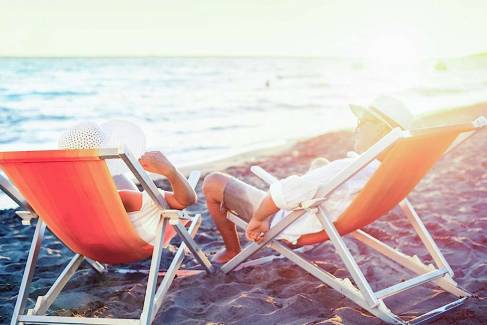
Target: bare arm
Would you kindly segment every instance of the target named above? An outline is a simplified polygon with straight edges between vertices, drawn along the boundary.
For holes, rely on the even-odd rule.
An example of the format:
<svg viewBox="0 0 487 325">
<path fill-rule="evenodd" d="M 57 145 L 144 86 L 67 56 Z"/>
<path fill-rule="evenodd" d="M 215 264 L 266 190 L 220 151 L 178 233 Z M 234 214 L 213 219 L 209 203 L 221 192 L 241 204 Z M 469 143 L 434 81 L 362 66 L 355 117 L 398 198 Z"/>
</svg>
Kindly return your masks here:
<svg viewBox="0 0 487 325">
<path fill-rule="evenodd" d="M 268 193 L 262 201 L 260 205 L 256 211 L 255 211 L 253 216 L 252 219 L 260 222 L 265 221 L 271 216 L 275 214 L 275 213 L 279 211 L 279 209 L 274 202 L 270 194 Z"/>
<path fill-rule="evenodd" d="M 276 205 L 271 196 L 269 192 L 262 201 L 260 205 L 252 217 L 250 221 L 246 231 L 246 235 L 248 239 L 254 241 L 258 241 L 262 239 L 265 234 L 269 229 L 269 225 L 268 218 L 273 215 L 280 210 Z"/>
<path fill-rule="evenodd" d="M 165 198 L 168 203 L 172 208 L 183 209 L 186 207 L 196 203 L 197 201 L 197 195 L 195 191 L 191 187 L 186 178 L 177 170 L 175 170 L 174 173 L 169 176 L 166 175 L 171 185 L 173 192 L 165 192 Z"/>
<path fill-rule="evenodd" d="M 129 190 L 123 189 L 125 190 L 119 190 L 118 192 L 122 201 L 123 204 L 126 211 L 130 213 L 130 212 L 139 211 L 142 207 L 142 193 L 137 190 Z"/>
<path fill-rule="evenodd" d="M 151 152 L 146 152 L 139 160 L 145 170 L 166 176 L 171 185 L 173 192 L 165 192 L 165 199 L 171 208 L 182 209 L 197 202 L 197 195 L 185 178 L 172 164 L 160 151 L 153 151 Z"/>
</svg>

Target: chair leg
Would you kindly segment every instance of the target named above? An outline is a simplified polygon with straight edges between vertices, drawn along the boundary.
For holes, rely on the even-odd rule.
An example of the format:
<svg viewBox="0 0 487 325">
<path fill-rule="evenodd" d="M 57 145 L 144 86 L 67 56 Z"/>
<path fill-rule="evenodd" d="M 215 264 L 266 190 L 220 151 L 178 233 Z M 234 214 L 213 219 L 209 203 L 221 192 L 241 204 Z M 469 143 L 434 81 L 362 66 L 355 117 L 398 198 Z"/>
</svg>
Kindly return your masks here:
<svg viewBox="0 0 487 325">
<path fill-rule="evenodd" d="M 20 288 L 16 303 L 14 309 L 11 321 L 11 325 L 17 324 L 19 316 L 23 314 L 25 310 L 25 305 L 29 294 L 29 290 L 30 286 L 37 262 L 40 249 L 43 238 L 45 232 L 46 226 L 41 219 L 38 219 L 29 253 L 24 273 L 22 279 Z"/>
<path fill-rule="evenodd" d="M 375 296 L 371 288 L 347 247 L 342 238 L 331 221 L 326 216 L 322 208 L 319 206 L 316 216 L 322 225 L 333 244 L 337 252 L 345 264 L 346 267 L 349 272 L 362 293 L 365 299 L 370 305 L 372 307 L 376 306 L 380 303 Z"/>
<path fill-rule="evenodd" d="M 95 260 L 85 257 L 85 261 L 97 272 L 101 274 L 107 272 L 107 270 L 105 266 L 101 263 Z"/>
<path fill-rule="evenodd" d="M 31 315 L 43 315 L 48 309 L 57 297 L 66 284 L 79 267 L 85 258 L 77 253 L 71 260 L 57 279 L 53 285 L 46 294 L 46 295 L 38 297 L 35 307 L 31 311 Z"/>
<path fill-rule="evenodd" d="M 185 253 L 188 249 L 184 241 L 180 246 L 170 266 L 164 276 L 156 292 L 154 299 L 153 314 L 152 312 L 151 322 L 153 321 L 176 275 L 177 270 L 179 269 L 184 259 Z M 188 231 L 193 239 L 201 224 L 201 215 L 197 214 L 194 218 Z"/>
<path fill-rule="evenodd" d="M 158 273 L 163 249 L 162 247 L 164 234 L 168 223 L 168 218 L 163 218 L 159 223 L 157 229 L 157 234 L 153 251 L 150 270 L 147 285 L 143 308 L 140 320 L 140 324 L 145 325 L 149 325 L 152 318 L 154 297 L 156 289 Z"/>
<path fill-rule="evenodd" d="M 171 221 L 171 224 L 175 229 L 178 234 L 196 259 L 205 269 L 209 273 L 214 273 L 214 268 L 203 251 L 195 241 L 187 230 L 181 223 L 178 219 L 175 222 Z"/>
<path fill-rule="evenodd" d="M 402 210 L 405 214 L 428 251 L 439 268 L 447 268 L 450 278 L 454 275 L 453 271 L 443 255 L 436 244 L 436 243 L 422 221 L 419 217 L 412 205 L 406 197 L 399 205 Z"/>
<path fill-rule="evenodd" d="M 343 279 L 338 278 L 302 257 L 298 254 L 276 241 L 272 241 L 270 247 L 310 274 L 340 293 L 385 322 L 392 324 L 403 324 L 404 322 L 397 316 L 389 310 L 381 299 L 376 306 L 371 306 L 366 300 L 361 291 L 354 286 L 348 278 Z"/>
<path fill-rule="evenodd" d="M 358 230 L 351 234 L 354 238 L 375 250 L 379 253 L 417 274 L 423 274 L 435 270 L 432 264 L 426 265 L 416 256 L 409 256 L 389 246 L 365 232 L 361 230 Z M 458 286 L 449 276 L 434 280 L 433 282 L 444 290 L 458 297 L 469 297 L 471 294 L 460 288 Z"/>
</svg>

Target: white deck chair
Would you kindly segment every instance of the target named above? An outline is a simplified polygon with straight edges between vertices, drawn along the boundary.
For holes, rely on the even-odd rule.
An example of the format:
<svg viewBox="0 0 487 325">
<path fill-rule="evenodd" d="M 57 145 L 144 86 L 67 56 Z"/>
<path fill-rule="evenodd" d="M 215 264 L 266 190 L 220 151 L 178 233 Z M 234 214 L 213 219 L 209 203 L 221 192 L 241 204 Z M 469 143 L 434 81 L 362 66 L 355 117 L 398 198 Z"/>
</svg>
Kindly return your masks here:
<svg viewBox="0 0 487 325">
<path fill-rule="evenodd" d="M 154 319 L 185 256 L 185 252 L 189 250 L 208 273 L 213 272 L 213 267 L 203 252 L 195 242 L 194 237 L 201 223 L 201 215 L 190 216 L 184 211 L 169 209 L 161 194 L 135 158 L 127 150 L 115 148 L 106 149 L 0 152 L 0 166 L 15 186 L 2 179 L 2 189 L 17 202 L 34 211 L 38 218 L 19 292 L 12 316 L 11 324 L 44 324 L 48 323 L 75 324 L 150 324 Z M 128 263 L 152 257 L 144 303 L 140 319 L 65 317 L 44 315 L 48 309 L 83 261 L 88 261 L 100 273 L 105 269 L 99 262 L 110 264 Z M 160 221 L 157 228 L 157 237 L 153 246 L 143 241 L 138 235 L 132 225 L 123 206 L 105 161 L 107 159 L 122 159 L 160 209 Z M 75 254 L 71 260 L 46 294 L 37 298 L 36 305 L 25 313 L 30 286 L 38 258 L 46 226 Z M 157 287 L 157 279 L 163 248 L 165 231 L 170 224 L 182 241 L 161 283 Z M 189 180 L 194 189 L 199 178 L 200 172 L 191 173 Z M 181 221 L 191 219 L 191 226 L 187 230 Z"/>
<path fill-rule="evenodd" d="M 269 247 L 281 254 L 323 282 L 344 295 L 374 315 L 388 323 L 401 324 L 407 323 L 392 312 L 382 300 L 388 297 L 430 281 L 460 299 L 407 321 L 416 324 L 431 320 L 448 311 L 461 305 L 470 295 L 453 280 L 453 271 L 407 198 L 408 194 L 442 155 L 474 132 L 487 125 L 487 119 L 481 117 L 470 123 L 410 131 L 402 131 L 396 128 L 360 156 L 348 167 L 343 170 L 321 187 L 314 199 L 304 202 L 285 218 L 269 230 L 260 243 L 251 243 L 234 258 L 222 266 L 222 270 L 227 273 L 233 270 L 263 247 Z M 283 230 L 306 212 L 312 212 L 324 227 L 324 236 L 321 241 L 330 239 L 338 254 L 352 278 L 354 284 L 347 278 L 338 278 L 305 259 L 275 239 Z M 389 246 L 360 229 L 386 213 L 396 205 L 400 207 L 437 265 L 425 264 L 416 256 L 409 256 Z M 417 274 L 417 276 L 384 289 L 374 292 L 341 237 L 349 233 L 358 240 L 404 267 Z M 386 154 L 379 168 L 365 186 L 335 223 L 331 223 L 320 206 L 332 192 L 380 155 L 382 153 Z M 270 184 L 278 179 L 257 167 L 252 170 L 266 182 Z M 236 224 L 239 228 L 246 229 L 247 223 L 229 212 L 227 218 Z"/>
</svg>

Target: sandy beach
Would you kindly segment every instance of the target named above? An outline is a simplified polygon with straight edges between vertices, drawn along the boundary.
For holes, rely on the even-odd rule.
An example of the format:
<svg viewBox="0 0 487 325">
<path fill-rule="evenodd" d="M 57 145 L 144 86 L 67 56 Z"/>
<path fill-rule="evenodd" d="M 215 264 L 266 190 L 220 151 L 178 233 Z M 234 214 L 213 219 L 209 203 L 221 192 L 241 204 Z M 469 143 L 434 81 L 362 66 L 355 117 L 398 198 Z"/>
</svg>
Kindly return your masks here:
<svg viewBox="0 0 487 325">
<path fill-rule="evenodd" d="M 366 324 L 381 324 L 379 320 L 283 258 L 264 265 L 242 269 L 225 276 L 221 271 L 211 276 L 201 272 L 184 272 L 175 280 L 165 301 L 156 318 L 155 324 Z M 435 166 L 410 195 L 411 201 L 455 272 L 455 280 L 474 295 L 464 305 L 433 322 L 437 324 L 487 324 L 487 203 L 487 130 L 483 130 L 448 154 Z M 149 260 L 135 264 L 109 266 L 107 274 L 99 275 L 86 265 L 76 273 L 50 311 L 54 315 L 72 316 L 138 318 L 142 307 Z M 279 178 L 305 172 L 314 158 L 325 157 L 330 160 L 343 157 L 352 147 L 351 131 L 344 130 L 325 134 L 274 150 L 271 149 L 247 154 L 206 166 L 199 166 L 204 170 L 222 170 L 263 189 L 265 185 L 250 173 L 250 166 L 258 164 Z M 2 210 L 0 214 L 0 323 L 7 323 L 11 316 L 34 228 L 22 225 L 12 210 Z M 396 209 L 365 228 L 369 233 L 405 253 L 429 262 L 431 258 L 415 236 L 405 217 Z M 352 253 L 375 291 L 412 276 L 399 266 L 379 256 L 365 246 L 347 237 Z M 45 294 L 72 255 L 49 231 L 42 248 L 31 295 Z M 395 313 L 408 318 L 454 300 L 452 296 L 433 286 L 408 291 L 385 301 Z M 203 214 L 204 220 L 196 239 L 209 256 L 222 247 L 223 243 L 208 215 L 201 189 L 201 181 L 198 187 L 199 202 L 189 210 Z M 424 116 L 417 125 L 429 126 L 468 121 L 479 115 L 487 115 L 487 103 Z M 348 273 L 337 257 L 331 244 L 327 242 L 312 248 L 305 256 L 336 276 L 345 277 Z M 164 253 L 162 267 L 168 267 L 175 250 L 172 246 Z M 195 262 L 188 255 L 184 264 L 185 268 L 195 269 Z M 29 299 L 29 308 L 35 300 Z"/>
</svg>

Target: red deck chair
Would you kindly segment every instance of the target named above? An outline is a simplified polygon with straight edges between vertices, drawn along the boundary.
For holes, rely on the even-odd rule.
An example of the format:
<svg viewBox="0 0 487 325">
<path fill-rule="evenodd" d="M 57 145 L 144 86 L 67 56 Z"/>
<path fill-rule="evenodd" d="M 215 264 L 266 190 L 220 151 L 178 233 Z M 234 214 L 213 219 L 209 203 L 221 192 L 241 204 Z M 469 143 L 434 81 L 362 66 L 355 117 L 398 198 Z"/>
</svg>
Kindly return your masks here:
<svg viewBox="0 0 487 325">
<path fill-rule="evenodd" d="M 481 117 L 470 123 L 409 131 L 402 131 L 396 128 L 359 157 L 350 165 L 321 187 L 314 199 L 302 203 L 291 213 L 268 231 L 260 243 L 251 243 L 230 261 L 223 265 L 222 270 L 227 273 L 235 269 L 261 248 L 268 246 L 326 284 L 338 291 L 374 315 L 388 323 L 401 324 L 407 323 L 392 312 L 382 299 L 431 281 L 460 299 L 407 321 L 416 324 L 431 320 L 445 312 L 462 304 L 470 295 L 453 281 L 453 271 L 407 198 L 407 196 L 438 159 L 447 151 L 481 128 L 487 126 L 487 119 Z M 297 242 L 304 245 L 316 244 L 330 239 L 352 278 L 355 285 L 348 278 L 340 279 L 305 259 L 275 239 L 283 230 L 307 212 L 312 212 L 325 229 L 321 232 L 302 236 Z M 408 256 L 378 240 L 360 229 L 376 220 L 397 205 L 401 208 L 435 262 L 436 266 L 425 264 L 415 256 Z M 418 275 L 410 279 L 387 288 L 374 292 L 341 237 L 348 234 Z M 320 205 L 328 195 L 380 155 L 385 154 L 379 168 L 339 218 L 333 224 L 326 216 Z M 269 184 L 278 180 L 260 168 L 252 168 L 256 174 Z M 227 218 L 241 228 L 246 229 L 247 223 L 237 216 L 229 213 Z M 250 260 L 249 265 L 258 264 Z"/>
<path fill-rule="evenodd" d="M 151 324 L 183 260 L 185 251 L 189 249 L 200 264 L 209 272 L 213 271 L 212 265 L 193 239 L 201 223 L 201 215 L 190 217 L 185 211 L 170 210 L 156 186 L 133 156 L 125 150 L 117 149 L 64 150 L 0 152 L 0 166 L 39 218 L 35 231 L 20 289 L 10 324 L 25 323 L 142 324 Z M 85 258 L 99 271 L 104 270 L 101 263 L 112 264 L 128 263 L 152 257 L 143 309 L 140 319 L 115 319 L 45 316 L 47 310 Z M 123 206 L 106 163 L 104 159 L 122 159 L 143 187 L 160 208 L 160 218 L 155 245 L 151 245 L 142 240 L 135 231 Z M 72 251 L 75 255 L 45 296 L 38 297 L 35 307 L 24 314 L 30 286 L 46 226 Z M 182 240 L 177 252 L 159 287 L 157 287 L 157 279 L 165 235 L 169 233 L 169 227 L 173 227 Z M 195 186 L 199 178 L 199 171 L 190 176 L 190 183 Z M 187 230 L 181 221 L 191 219 L 191 226 Z"/>
</svg>

